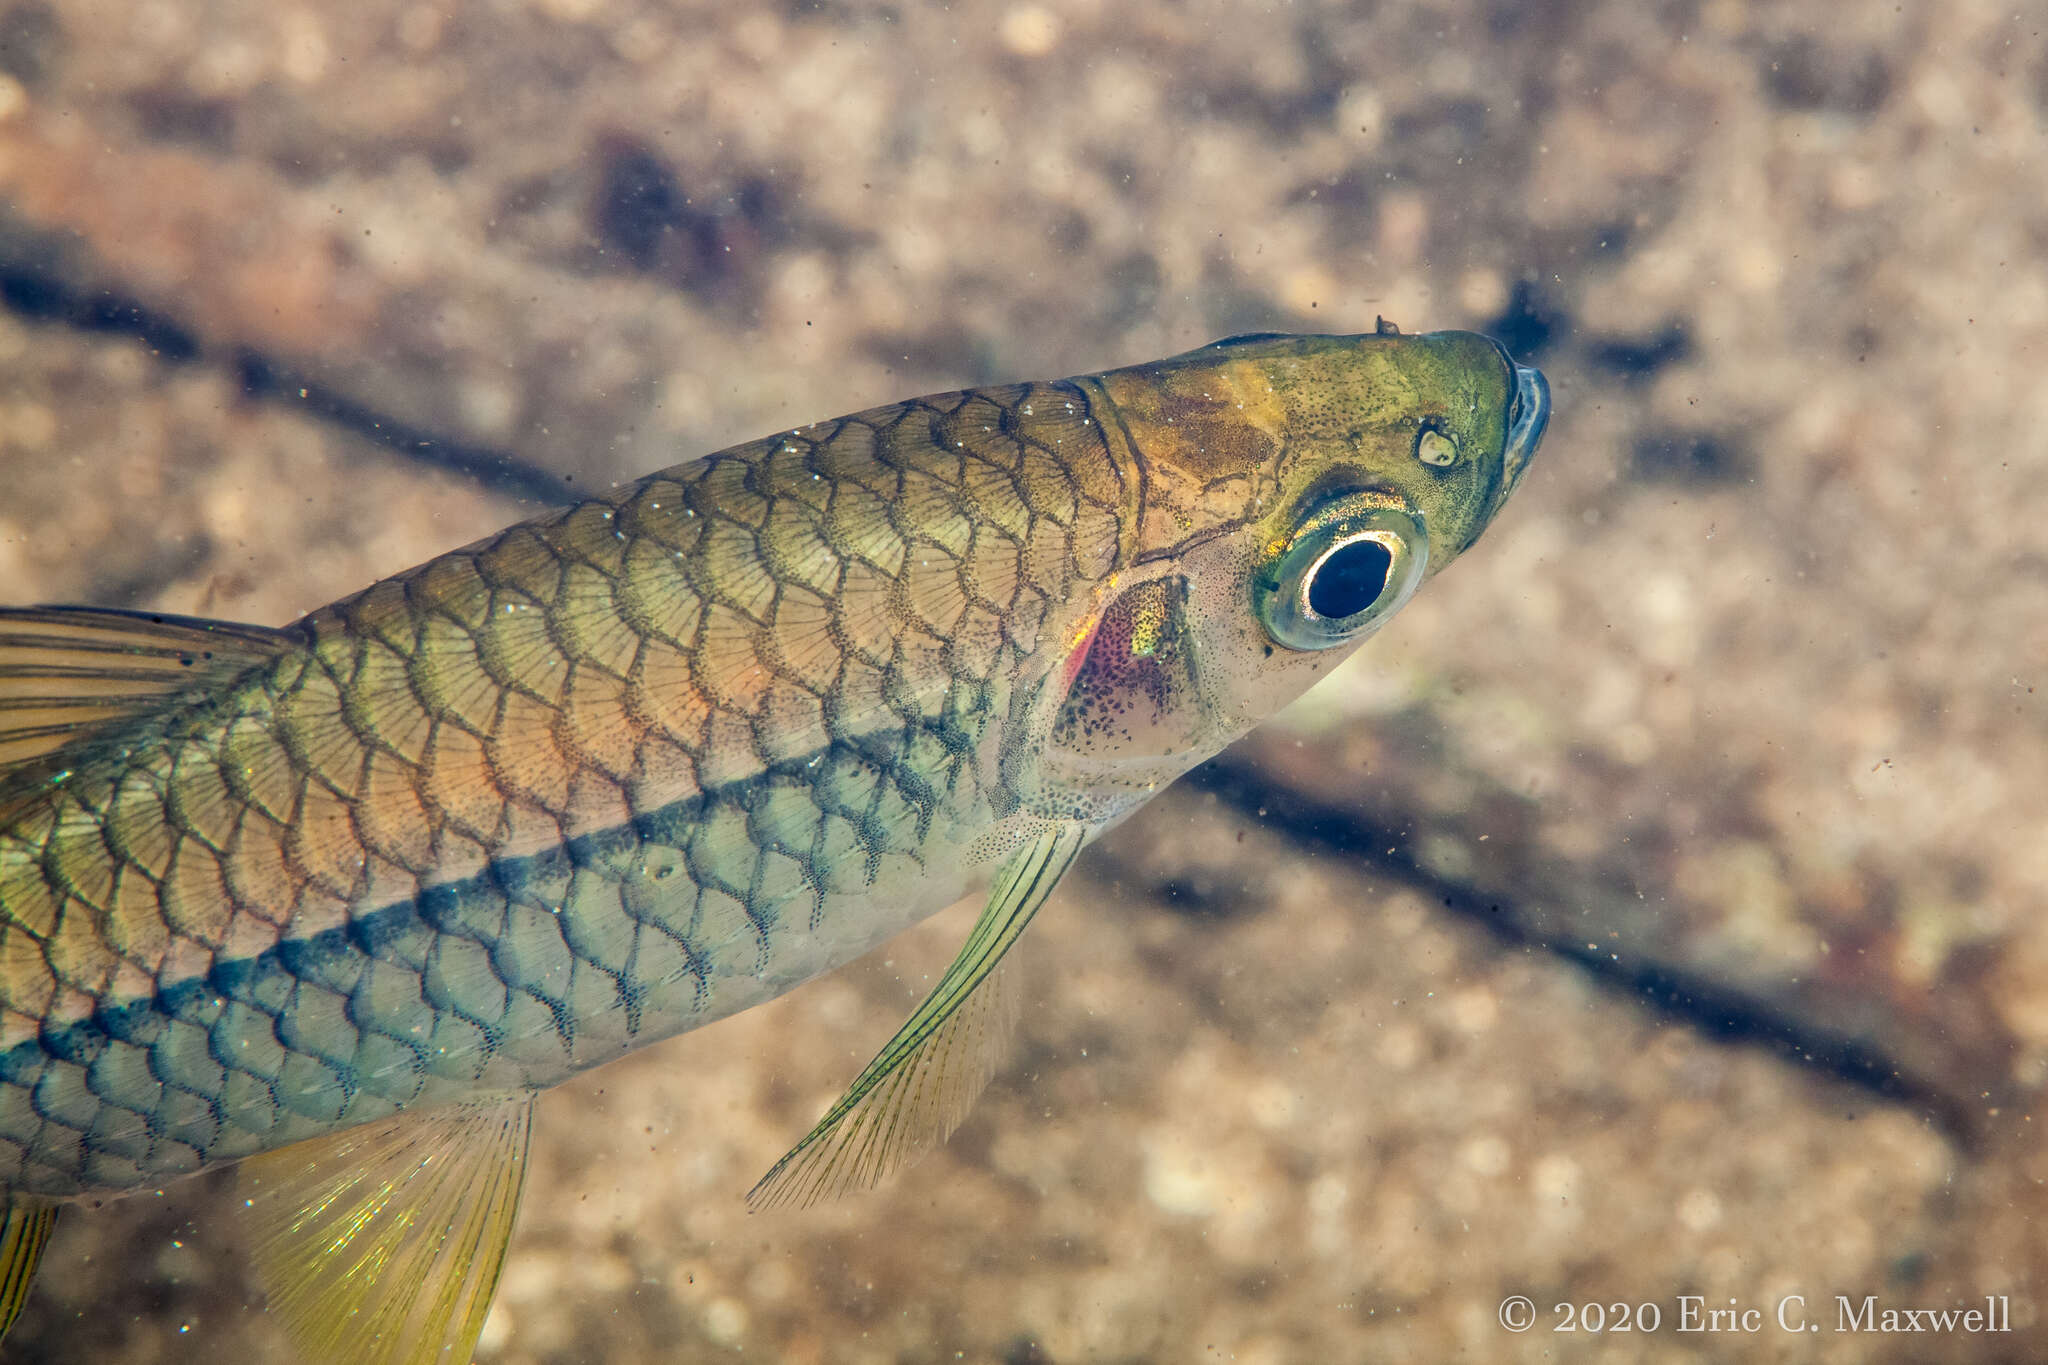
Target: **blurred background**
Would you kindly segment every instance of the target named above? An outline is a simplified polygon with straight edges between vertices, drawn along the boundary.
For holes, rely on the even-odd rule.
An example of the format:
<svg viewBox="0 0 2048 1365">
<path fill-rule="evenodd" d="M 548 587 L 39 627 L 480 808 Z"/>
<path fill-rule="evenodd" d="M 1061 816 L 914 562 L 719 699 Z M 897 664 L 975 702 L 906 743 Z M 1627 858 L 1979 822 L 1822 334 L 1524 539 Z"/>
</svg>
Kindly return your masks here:
<svg viewBox="0 0 2048 1365">
<path fill-rule="evenodd" d="M 1010 1062 L 953 1143 L 877 1193 L 806 1212 L 748 1216 L 740 1197 L 899 1024 L 966 930 L 959 909 L 794 997 L 605 1068 L 543 1101 L 525 1209 L 479 1359 L 492 1365 L 661 1361 L 1310 1362 L 1470 1359 L 2029 1360 L 2048 1354 L 2048 788 L 2048 198 L 2048 34 L 2025 6 L 1658 0 L 1225 3 L 1221 0 L 788 0 L 0 0 L 0 600 L 92 602 L 279 622 L 546 505 L 774 429 L 934 389 L 1084 372 L 1166 355 L 1239 330 L 1485 329 L 1549 373 L 1557 415 L 1530 479 L 1480 548 L 1298 708 L 1158 800 L 1086 859 L 1020 949 L 1026 1011 Z M 66 1221 L 8 1352 L 12 1361 L 284 1360 L 204 1180 Z M 2009 1302 L 2010 1334 L 1885 1337 L 1837 1332 L 1836 1294 L 1907 1308 Z M 1561 1333 L 1559 1304 L 1656 1305 L 1658 1331 Z M 1757 1333 L 1679 1333 L 1680 1295 L 1764 1310 Z M 1536 1309 L 1526 1335 L 1496 1316 L 1519 1293 Z"/>
</svg>

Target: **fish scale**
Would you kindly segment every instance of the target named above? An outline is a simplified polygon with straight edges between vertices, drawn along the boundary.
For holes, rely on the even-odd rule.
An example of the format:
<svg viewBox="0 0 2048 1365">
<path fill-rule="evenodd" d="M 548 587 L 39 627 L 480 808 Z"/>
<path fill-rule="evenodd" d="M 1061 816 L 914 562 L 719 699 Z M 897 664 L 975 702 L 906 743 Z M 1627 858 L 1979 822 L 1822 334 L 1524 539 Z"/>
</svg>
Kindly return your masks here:
<svg viewBox="0 0 2048 1365">
<path fill-rule="evenodd" d="M 297 647 L 189 714 L 156 747 L 116 730 L 44 798 L 52 818 L 0 834 L 0 1184 L 61 1197 L 132 1188 L 476 1088 L 537 1089 L 621 1050 L 770 997 L 929 910 L 913 886 L 991 816 L 1012 665 L 1036 647 L 1034 602 L 1061 600 L 1114 566 L 1128 482 L 1078 388 L 1045 385 L 986 390 L 883 408 L 666 471 L 418 567 L 289 627 Z M 881 574 L 874 599 L 837 607 L 845 564 Z M 901 912 L 844 925 L 847 908 L 882 891 L 903 897 Z M 1049 415 L 1029 442 L 1014 434 L 1025 406 Z M 849 487 L 896 500 L 847 508 Z"/>
</svg>

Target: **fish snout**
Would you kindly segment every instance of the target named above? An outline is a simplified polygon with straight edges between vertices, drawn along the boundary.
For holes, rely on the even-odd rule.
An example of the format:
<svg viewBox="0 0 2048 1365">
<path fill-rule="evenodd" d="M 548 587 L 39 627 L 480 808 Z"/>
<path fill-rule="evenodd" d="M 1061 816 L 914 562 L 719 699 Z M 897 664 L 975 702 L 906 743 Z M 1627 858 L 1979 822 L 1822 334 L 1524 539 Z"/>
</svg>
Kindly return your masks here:
<svg viewBox="0 0 2048 1365">
<path fill-rule="evenodd" d="M 1541 440 L 1550 418 L 1551 404 L 1549 386 L 1543 374 L 1534 367 L 1517 364 L 1509 359 L 1515 389 L 1509 411 L 1509 427 L 1504 452 L 1503 488 L 1510 491 L 1518 484 Z"/>
</svg>

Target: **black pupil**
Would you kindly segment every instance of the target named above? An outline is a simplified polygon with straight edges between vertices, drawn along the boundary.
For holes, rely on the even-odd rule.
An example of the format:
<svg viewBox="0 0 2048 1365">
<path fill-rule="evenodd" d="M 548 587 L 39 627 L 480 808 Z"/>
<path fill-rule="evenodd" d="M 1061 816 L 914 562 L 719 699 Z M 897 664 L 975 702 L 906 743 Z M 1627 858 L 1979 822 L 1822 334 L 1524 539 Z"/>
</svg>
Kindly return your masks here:
<svg viewBox="0 0 2048 1365">
<path fill-rule="evenodd" d="M 1376 601 L 1384 589 L 1392 563 L 1391 552 L 1377 540 L 1358 540 L 1342 546 L 1322 562 L 1308 586 L 1308 604 L 1317 615 L 1327 619 L 1339 619 L 1364 611 Z"/>
</svg>

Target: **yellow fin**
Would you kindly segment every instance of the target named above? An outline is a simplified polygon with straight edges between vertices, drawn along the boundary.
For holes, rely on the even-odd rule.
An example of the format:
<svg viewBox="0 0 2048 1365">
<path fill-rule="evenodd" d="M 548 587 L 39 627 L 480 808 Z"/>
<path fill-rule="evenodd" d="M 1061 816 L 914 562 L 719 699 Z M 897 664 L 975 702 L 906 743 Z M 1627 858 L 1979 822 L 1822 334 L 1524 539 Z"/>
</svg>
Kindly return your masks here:
<svg viewBox="0 0 2048 1365">
<path fill-rule="evenodd" d="M 0 609 L 0 780 L 0 796 L 26 775 L 8 772 L 148 709 L 165 698 L 219 683 L 294 647 L 290 634 L 258 626 L 78 606 Z"/>
<path fill-rule="evenodd" d="M 1057 825 L 1041 833 L 1006 864 L 964 946 L 932 992 L 817 1125 L 759 1181 L 746 1197 L 751 1209 L 807 1205 L 877 1183 L 908 1160 L 949 1137 L 993 1075 L 1015 1016 L 999 967 L 1001 959 L 1076 858 L 1088 835 L 1084 825 Z"/>
<path fill-rule="evenodd" d="M 34 1276 L 59 1211 L 54 1204 L 21 1203 L 8 1206 L 0 1225 L 0 1336 L 4 1336 L 18 1317 L 27 1299 Z"/>
<path fill-rule="evenodd" d="M 501 1272 L 523 1184 L 531 1123 L 531 1097 L 469 1103 L 383 1120 L 250 1159 L 241 1164 L 243 1207 L 250 1220 L 254 1263 L 288 1335 L 310 1365 L 467 1365 L 482 1327 Z"/>
</svg>

